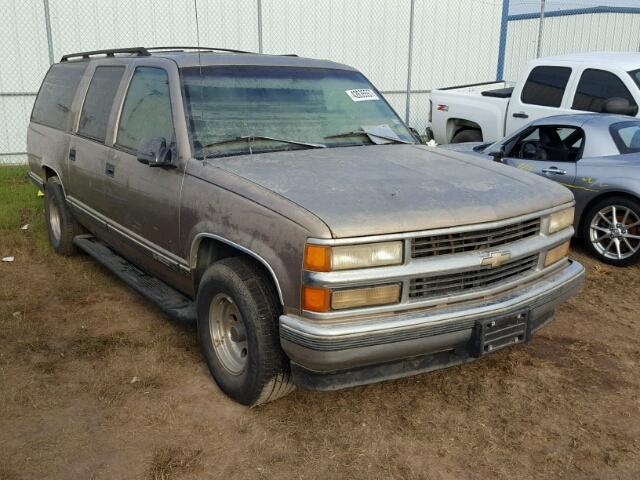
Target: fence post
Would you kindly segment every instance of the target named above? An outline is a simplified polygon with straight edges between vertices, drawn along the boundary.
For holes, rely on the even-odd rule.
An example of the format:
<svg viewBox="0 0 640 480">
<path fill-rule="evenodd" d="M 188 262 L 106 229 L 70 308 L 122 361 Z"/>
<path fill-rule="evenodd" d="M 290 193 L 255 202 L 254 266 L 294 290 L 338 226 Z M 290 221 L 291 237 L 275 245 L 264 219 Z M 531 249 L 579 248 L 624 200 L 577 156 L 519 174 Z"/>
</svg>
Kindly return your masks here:
<svg viewBox="0 0 640 480">
<path fill-rule="evenodd" d="M 506 44 L 508 28 L 508 24 L 509 0 L 503 0 L 502 4 L 501 23 L 500 27 L 499 44 L 496 77 L 496 81 L 500 81 L 504 79 L 504 67 L 506 48 Z"/>
<path fill-rule="evenodd" d="M 47 40 L 49 61 L 50 65 L 54 63 L 54 57 L 52 36 L 51 21 L 49 5 L 49 0 L 43 0 L 46 32 Z"/>
<path fill-rule="evenodd" d="M 263 44 L 262 21 L 262 2 L 261 0 L 257 0 L 257 5 L 258 39 L 258 50 L 261 55 L 263 52 Z"/>
<path fill-rule="evenodd" d="M 409 33 L 408 56 L 407 84 L 406 89 L 406 98 L 405 119 L 405 123 L 409 125 L 410 110 L 411 96 L 411 84 L 412 62 L 413 38 L 414 14 L 415 0 L 410 0 L 410 16 Z"/>
<path fill-rule="evenodd" d="M 544 25 L 545 5 L 545 0 L 541 0 L 541 5 L 539 22 L 538 35 L 536 54 L 536 58 L 540 58 L 542 49 L 543 30 Z"/>
</svg>

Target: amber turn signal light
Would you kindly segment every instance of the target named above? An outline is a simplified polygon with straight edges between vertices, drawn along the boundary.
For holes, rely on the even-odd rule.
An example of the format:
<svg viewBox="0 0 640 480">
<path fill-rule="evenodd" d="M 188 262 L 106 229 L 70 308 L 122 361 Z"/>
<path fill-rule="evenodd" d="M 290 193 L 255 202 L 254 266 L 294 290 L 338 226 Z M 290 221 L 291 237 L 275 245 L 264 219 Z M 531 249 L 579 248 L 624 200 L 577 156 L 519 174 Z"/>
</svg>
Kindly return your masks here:
<svg viewBox="0 0 640 480">
<path fill-rule="evenodd" d="M 302 305 L 304 310 L 318 312 L 325 312 L 329 311 L 330 305 L 330 292 L 328 289 L 303 286 L 302 291 Z"/>
<path fill-rule="evenodd" d="M 305 248 L 304 263 L 304 269 L 313 271 L 326 272 L 331 270 L 331 252 L 330 247 L 321 245 L 307 244 Z"/>
</svg>

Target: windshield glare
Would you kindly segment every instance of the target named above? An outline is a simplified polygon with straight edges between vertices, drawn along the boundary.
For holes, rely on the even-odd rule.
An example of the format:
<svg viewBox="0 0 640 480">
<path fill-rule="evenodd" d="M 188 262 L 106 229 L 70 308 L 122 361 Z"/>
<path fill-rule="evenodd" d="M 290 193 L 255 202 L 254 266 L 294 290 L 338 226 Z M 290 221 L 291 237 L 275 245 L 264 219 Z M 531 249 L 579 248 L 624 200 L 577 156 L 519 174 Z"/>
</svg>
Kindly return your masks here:
<svg viewBox="0 0 640 480">
<path fill-rule="evenodd" d="M 414 138 L 390 107 L 363 75 L 356 71 L 310 68 L 248 66 L 209 66 L 184 68 L 183 75 L 185 95 L 194 145 L 196 152 L 204 146 L 238 137 L 264 136 L 326 145 L 330 147 L 370 143 L 366 136 L 357 135 L 326 139 L 332 135 L 361 131 L 362 127 L 381 126 L 392 131 L 401 140 L 415 142 Z M 227 143 L 206 148 L 208 154 L 229 155 L 301 148 L 306 146 L 256 139 L 251 141 Z"/>
</svg>

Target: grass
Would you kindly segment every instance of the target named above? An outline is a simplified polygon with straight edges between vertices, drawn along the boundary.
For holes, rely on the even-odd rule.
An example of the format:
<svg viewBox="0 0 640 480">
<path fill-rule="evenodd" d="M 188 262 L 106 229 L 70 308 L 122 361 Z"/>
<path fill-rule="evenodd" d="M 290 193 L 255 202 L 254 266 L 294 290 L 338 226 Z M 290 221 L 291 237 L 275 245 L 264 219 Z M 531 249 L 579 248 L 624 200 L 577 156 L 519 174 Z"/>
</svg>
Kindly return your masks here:
<svg viewBox="0 0 640 480">
<path fill-rule="evenodd" d="M 0 256 L 15 256 L 17 249 L 21 249 L 22 239 L 25 235 L 29 237 L 33 246 L 42 251 L 46 246 L 47 240 L 44 225 L 44 198 L 37 196 L 38 190 L 27 177 L 28 168 L 24 166 L 2 166 L 0 170 Z M 29 225 L 28 230 L 21 230 L 22 225 Z"/>
</svg>

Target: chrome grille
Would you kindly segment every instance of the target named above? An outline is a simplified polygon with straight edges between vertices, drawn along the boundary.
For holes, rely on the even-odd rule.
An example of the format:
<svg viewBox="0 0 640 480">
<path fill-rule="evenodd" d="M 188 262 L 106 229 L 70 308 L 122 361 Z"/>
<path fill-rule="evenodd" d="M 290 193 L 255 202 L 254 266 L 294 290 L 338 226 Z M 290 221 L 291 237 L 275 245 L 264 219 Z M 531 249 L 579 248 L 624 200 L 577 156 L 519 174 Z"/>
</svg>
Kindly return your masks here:
<svg viewBox="0 0 640 480">
<path fill-rule="evenodd" d="M 520 259 L 514 260 L 496 268 L 482 268 L 451 274 L 414 278 L 410 280 L 409 293 L 409 299 L 423 299 L 435 297 L 442 297 L 454 294 L 466 293 L 470 291 L 496 286 L 509 280 L 513 280 L 520 276 L 525 276 L 537 267 L 538 253 Z"/>
<path fill-rule="evenodd" d="M 416 258 L 450 254 L 476 250 L 486 249 L 509 243 L 540 234 L 540 218 L 533 219 L 491 229 L 475 230 L 475 231 L 419 237 L 412 239 L 411 252 L 412 258 Z"/>
</svg>

